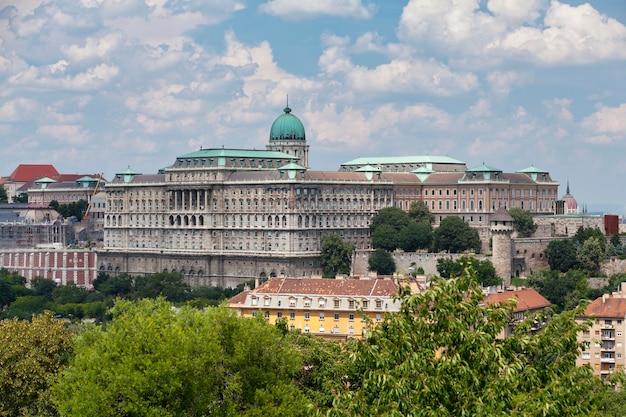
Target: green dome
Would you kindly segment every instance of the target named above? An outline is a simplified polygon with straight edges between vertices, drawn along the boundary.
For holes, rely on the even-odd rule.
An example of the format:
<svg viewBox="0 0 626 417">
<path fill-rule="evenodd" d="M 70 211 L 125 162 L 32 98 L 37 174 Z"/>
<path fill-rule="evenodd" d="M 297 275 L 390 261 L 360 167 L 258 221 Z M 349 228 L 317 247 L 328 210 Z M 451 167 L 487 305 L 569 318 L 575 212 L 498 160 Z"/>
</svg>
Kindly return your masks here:
<svg viewBox="0 0 626 417">
<path fill-rule="evenodd" d="M 303 124 L 297 117 L 291 114 L 291 108 L 287 107 L 284 110 L 284 114 L 280 115 L 273 123 L 270 132 L 270 141 L 277 140 L 305 140 L 305 132 Z"/>
</svg>

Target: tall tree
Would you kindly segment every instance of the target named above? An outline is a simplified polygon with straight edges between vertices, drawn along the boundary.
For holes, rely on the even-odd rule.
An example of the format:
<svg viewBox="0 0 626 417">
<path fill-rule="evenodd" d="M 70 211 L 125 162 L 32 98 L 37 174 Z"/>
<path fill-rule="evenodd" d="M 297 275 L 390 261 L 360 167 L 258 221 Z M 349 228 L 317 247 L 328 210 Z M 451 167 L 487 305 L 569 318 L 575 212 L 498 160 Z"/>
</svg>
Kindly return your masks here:
<svg viewBox="0 0 626 417">
<path fill-rule="evenodd" d="M 398 233 L 409 224 L 410 220 L 409 215 L 401 209 L 394 207 L 387 207 L 379 210 L 377 214 L 373 216 L 370 225 L 370 233 L 373 234 L 380 225 L 388 225 L 394 228 Z"/>
<path fill-rule="evenodd" d="M 287 415 L 300 416 L 306 413 L 308 402 L 292 380 L 300 368 L 300 354 L 288 344 L 278 330 L 261 319 L 254 320 L 238 317 L 232 312 L 220 307 L 199 311 L 187 306 L 175 310 L 164 299 L 154 300 L 145 299 L 135 303 L 119 299 L 113 310 L 113 319 L 109 326 L 93 328 L 80 335 L 77 341 L 75 356 L 54 387 L 55 400 L 62 416 L 192 416 L 211 415 L 272 416 Z"/>
<path fill-rule="evenodd" d="M 554 240 L 549 242 L 544 252 L 548 259 L 548 263 L 551 269 L 556 271 L 565 272 L 576 267 L 577 263 L 577 253 L 576 248 L 572 240 L 566 239 Z"/>
<path fill-rule="evenodd" d="M 57 373 L 67 365 L 72 354 L 74 334 L 66 328 L 64 322 L 54 319 L 50 313 L 32 317 L 32 321 L 15 319 L 0 321 L 0 416 L 50 416 L 55 415 L 55 408 L 50 400 L 49 387 Z"/>
<path fill-rule="evenodd" d="M 423 222 L 428 224 L 432 226 L 435 220 L 434 214 L 429 210 L 428 206 L 425 202 L 420 200 L 411 204 L 408 214 L 411 219 L 417 223 Z"/>
<path fill-rule="evenodd" d="M 326 278 L 333 278 L 338 274 L 349 274 L 351 270 L 352 255 L 354 251 L 354 246 L 342 241 L 339 235 L 333 233 L 323 235 L 321 239 L 321 263 L 323 270 L 323 276 Z"/>
<path fill-rule="evenodd" d="M 348 347 L 355 362 L 355 371 L 350 375 L 328 416 L 518 416 L 574 416 L 593 415 L 599 394 L 605 387 L 589 367 L 577 367 L 575 362 L 579 352 L 577 333 L 589 327 L 589 322 L 578 324 L 574 317 L 583 312 L 582 308 L 565 314 L 550 316 L 547 312 L 540 318 L 547 324 L 535 334 L 530 331 L 535 316 L 527 319 L 517 327 L 514 335 L 503 340 L 498 336 L 510 323 L 515 300 L 491 305 L 483 303 L 484 295 L 480 288 L 475 271 L 466 263 L 463 275 L 449 280 L 435 279 L 428 290 L 420 294 L 412 294 L 408 286 L 402 288 L 400 294 L 402 305 L 399 313 L 388 316 L 370 332 L 370 337 L 361 341 L 353 341 Z"/>
<path fill-rule="evenodd" d="M 3 185 L 0 185 L 0 203 L 8 203 L 8 196 L 6 190 Z"/>
<path fill-rule="evenodd" d="M 400 232 L 398 239 L 398 246 L 406 252 L 412 252 L 418 249 L 427 249 L 431 247 L 433 240 L 433 234 L 432 227 L 428 224 L 424 222 L 412 222 Z"/>
<path fill-rule="evenodd" d="M 370 256 L 368 260 L 368 266 L 370 271 L 376 271 L 378 274 L 385 275 L 393 274 L 396 269 L 395 261 L 389 252 L 383 249 L 376 249 Z"/>
<path fill-rule="evenodd" d="M 392 251 L 396 249 L 399 245 L 399 235 L 397 230 L 392 226 L 388 224 L 380 224 L 371 235 L 372 248 L 379 248 L 384 249 L 388 251 Z"/>
<path fill-rule="evenodd" d="M 480 252 L 481 244 L 480 238 L 477 230 L 473 228 L 466 222 L 460 218 L 455 216 L 448 216 L 441 221 L 439 227 L 434 232 L 434 246 L 437 251 L 445 250 L 454 253 L 460 253 L 467 250 L 472 250 L 477 253 Z"/>
<path fill-rule="evenodd" d="M 513 227 L 517 232 L 519 237 L 523 238 L 532 236 L 536 230 L 537 226 L 534 222 L 530 211 L 521 208 L 515 207 L 508 210 L 509 214 L 513 217 Z"/>
</svg>

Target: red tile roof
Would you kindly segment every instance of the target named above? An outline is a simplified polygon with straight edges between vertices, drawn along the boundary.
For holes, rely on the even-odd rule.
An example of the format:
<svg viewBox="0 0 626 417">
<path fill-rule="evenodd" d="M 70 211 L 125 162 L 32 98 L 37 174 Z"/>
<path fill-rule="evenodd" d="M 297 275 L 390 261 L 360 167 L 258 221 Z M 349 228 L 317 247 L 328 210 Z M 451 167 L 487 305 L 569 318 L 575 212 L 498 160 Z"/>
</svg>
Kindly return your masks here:
<svg viewBox="0 0 626 417">
<path fill-rule="evenodd" d="M 528 288 L 519 290 L 488 294 L 485 298 L 485 303 L 490 304 L 500 303 L 512 299 L 517 298 L 518 302 L 513 312 L 531 311 L 551 307 L 551 303 L 534 289 Z"/>
<path fill-rule="evenodd" d="M 595 315 L 597 317 L 601 317 L 622 318 L 626 317 L 626 298 L 616 297 L 606 295 L 603 297 L 599 297 L 587 306 L 584 313 L 585 316 Z"/>
<path fill-rule="evenodd" d="M 234 296 L 228 301 L 229 305 L 234 306 L 245 304 L 246 299 L 249 292 L 250 291 L 244 291 Z"/>
<path fill-rule="evenodd" d="M 271 278 L 261 286 L 251 291 L 251 293 L 272 294 L 326 295 L 329 296 L 389 296 L 397 293 L 398 289 L 397 285 L 394 280 L 380 279 L 374 279 L 370 280 L 362 279 L 331 279 L 309 278 Z"/>
<path fill-rule="evenodd" d="M 53 178 L 59 175 L 59 172 L 55 169 L 53 165 L 47 164 L 20 164 L 13 172 L 10 177 L 13 182 L 27 182 L 39 179 L 46 177 Z"/>
</svg>

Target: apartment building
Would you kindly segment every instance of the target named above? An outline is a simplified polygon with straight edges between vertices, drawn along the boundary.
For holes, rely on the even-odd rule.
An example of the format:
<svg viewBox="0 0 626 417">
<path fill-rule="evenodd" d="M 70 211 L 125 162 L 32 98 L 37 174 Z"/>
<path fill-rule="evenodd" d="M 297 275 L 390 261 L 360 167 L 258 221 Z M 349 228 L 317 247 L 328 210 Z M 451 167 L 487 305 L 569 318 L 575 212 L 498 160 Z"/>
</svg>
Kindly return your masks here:
<svg viewBox="0 0 626 417">
<path fill-rule="evenodd" d="M 588 365 L 593 369 L 595 374 L 606 379 L 610 373 L 617 371 L 623 371 L 626 357 L 626 283 L 622 283 L 618 291 L 609 294 L 605 294 L 589 304 L 580 320 L 593 318 L 591 329 L 579 335 L 579 342 L 583 343 L 585 347 L 577 360 L 577 366 Z"/>
<path fill-rule="evenodd" d="M 329 339 L 344 340 L 353 337 L 363 337 L 367 330 L 367 316 L 374 324 L 383 320 L 384 314 L 399 311 L 400 302 L 392 298 L 398 291 L 397 281 L 390 279 L 356 279 L 352 278 L 338 279 L 306 278 L 271 278 L 260 286 L 250 291 L 245 291 L 230 299 L 228 306 L 237 311 L 241 317 L 254 317 L 259 313 L 272 324 L 284 318 L 290 330 L 299 330 Z"/>
</svg>

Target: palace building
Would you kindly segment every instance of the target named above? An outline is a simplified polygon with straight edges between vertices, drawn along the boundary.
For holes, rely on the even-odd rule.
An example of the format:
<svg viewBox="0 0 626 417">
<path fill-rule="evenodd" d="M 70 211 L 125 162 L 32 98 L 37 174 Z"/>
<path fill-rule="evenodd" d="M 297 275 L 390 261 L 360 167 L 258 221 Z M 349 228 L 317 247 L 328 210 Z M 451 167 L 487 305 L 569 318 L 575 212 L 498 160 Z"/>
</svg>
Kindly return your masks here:
<svg viewBox="0 0 626 417">
<path fill-rule="evenodd" d="M 359 249 L 369 249 L 369 221 L 380 209 L 394 206 L 407 211 L 413 202 L 424 201 L 436 217 L 436 226 L 445 216 L 458 216 L 481 231 L 484 243 L 489 241 L 490 215 L 500 208 L 522 207 L 536 214 L 554 214 L 559 184 L 550 177 L 549 172 L 533 166 L 513 172 L 506 172 L 484 164 L 469 169 L 464 162 L 445 156 L 408 156 L 359 158 L 342 164 L 337 171 L 316 171 L 309 168 L 309 147 L 302 122 L 287 107 L 271 126 L 268 145 L 265 150 L 209 148 L 178 156 L 172 165 L 152 174 L 143 174 L 129 167 L 119 172 L 106 186 L 106 204 L 104 224 L 104 246 L 99 255 L 99 268 L 102 272 L 140 274 L 167 271 L 181 271 L 191 285 L 233 286 L 245 280 L 280 276 L 309 277 L 321 275 L 320 242 L 324 234 L 335 233 Z"/>
</svg>

